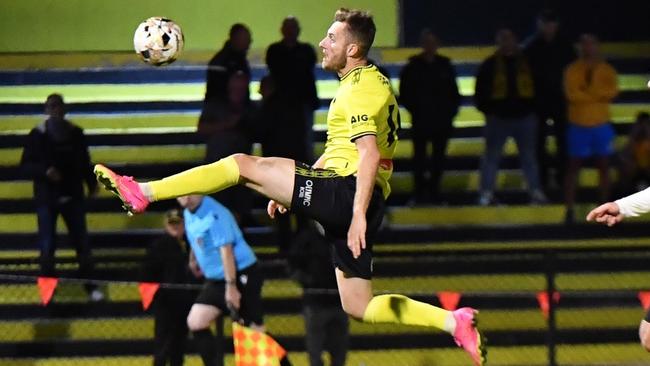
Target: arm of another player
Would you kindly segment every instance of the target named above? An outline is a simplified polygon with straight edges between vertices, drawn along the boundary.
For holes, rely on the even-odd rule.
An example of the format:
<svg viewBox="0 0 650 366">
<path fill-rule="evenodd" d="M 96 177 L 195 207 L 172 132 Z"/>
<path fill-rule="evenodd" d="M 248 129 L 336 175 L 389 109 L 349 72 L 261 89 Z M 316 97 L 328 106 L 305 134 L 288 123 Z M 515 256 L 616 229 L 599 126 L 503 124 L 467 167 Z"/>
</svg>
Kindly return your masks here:
<svg viewBox="0 0 650 366">
<path fill-rule="evenodd" d="M 225 284 L 226 282 L 225 299 L 226 303 L 232 306 L 236 309 L 240 309 L 241 294 L 237 288 L 236 277 L 236 266 L 232 244 L 227 244 L 219 247 L 223 266 Z"/>
<path fill-rule="evenodd" d="M 634 217 L 645 213 L 650 212 L 650 187 L 644 190 L 618 200 L 614 202 L 608 202 L 592 210 L 587 216 L 587 221 L 594 221 L 612 226 L 621 221 L 626 217 Z"/>
<path fill-rule="evenodd" d="M 189 261 L 188 265 L 190 270 L 195 277 L 198 278 L 204 277 L 202 271 L 199 266 L 193 251 L 191 250 L 190 249 L 189 257 Z"/>
<path fill-rule="evenodd" d="M 355 142 L 359 155 L 359 162 L 357 174 L 357 179 L 353 207 L 353 215 L 348 234 L 348 247 L 352 252 L 354 257 L 358 258 L 362 251 L 366 246 L 366 214 L 371 198 L 375 182 L 380 159 L 380 154 L 378 149 L 375 135 L 370 134 L 357 138 Z"/>
</svg>

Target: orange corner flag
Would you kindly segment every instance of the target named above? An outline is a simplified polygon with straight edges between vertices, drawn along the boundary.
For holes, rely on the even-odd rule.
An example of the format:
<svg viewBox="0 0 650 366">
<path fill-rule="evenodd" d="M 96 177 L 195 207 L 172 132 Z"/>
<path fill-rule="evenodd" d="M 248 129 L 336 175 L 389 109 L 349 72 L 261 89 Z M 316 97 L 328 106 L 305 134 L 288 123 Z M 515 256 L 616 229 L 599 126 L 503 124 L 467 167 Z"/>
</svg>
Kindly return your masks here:
<svg viewBox="0 0 650 366">
<path fill-rule="evenodd" d="M 160 284 L 152 282 L 141 282 L 138 286 L 139 291 L 141 298 L 143 310 L 147 310 L 151 304 L 155 295 L 159 288 Z"/>
<path fill-rule="evenodd" d="M 541 291 L 543 292 L 538 292 L 536 296 L 541 310 L 545 318 L 548 319 L 549 316 L 550 306 L 548 294 L 546 291 Z M 558 292 L 554 292 L 553 295 L 553 300 L 555 304 L 558 304 L 560 299 L 560 293 Z"/>
<path fill-rule="evenodd" d="M 266 334 L 250 328 L 243 326 L 236 322 L 233 322 L 233 337 L 235 353 L 235 366 L 280 366 L 280 360 L 286 355 L 286 350 L 276 342 L 273 338 Z"/>
<path fill-rule="evenodd" d="M 443 291 L 438 293 L 439 302 L 445 310 L 452 311 L 456 310 L 461 297 L 461 294 L 458 292 L 451 292 Z"/>
<path fill-rule="evenodd" d="M 55 289 L 58 283 L 58 278 L 50 277 L 37 277 L 37 285 L 39 289 L 39 292 L 42 304 L 44 306 L 48 305 L 53 295 Z"/>
</svg>

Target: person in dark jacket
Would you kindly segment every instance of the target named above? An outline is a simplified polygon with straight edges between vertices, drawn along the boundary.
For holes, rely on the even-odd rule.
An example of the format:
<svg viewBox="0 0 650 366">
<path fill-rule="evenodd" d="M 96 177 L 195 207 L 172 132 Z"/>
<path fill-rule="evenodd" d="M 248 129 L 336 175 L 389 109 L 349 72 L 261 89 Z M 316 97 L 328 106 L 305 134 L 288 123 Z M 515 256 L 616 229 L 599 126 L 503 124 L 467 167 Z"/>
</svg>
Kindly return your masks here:
<svg viewBox="0 0 650 366">
<path fill-rule="evenodd" d="M 524 53 L 527 57 L 532 71 L 535 86 L 536 112 L 539 125 L 537 147 L 537 155 L 540 171 L 540 180 L 543 185 L 549 184 L 552 169 L 555 174 L 553 181 L 559 188 L 563 185 L 565 166 L 567 159 L 567 144 L 566 140 L 567 118 L 567 107 L 563 87 L 563 79 L 564 69 L 576 59 L 576 52 L 571 42 L 559 33 L 559 20 L 557 14 L 550 10 L 545 10 L 537 17 L 537 32 L 525 42 Z M 554 134 L 556 152 L 553 158 L 547 150 L 546 137 Z"/>
<path fill-rule="evenodd" d="M 152 310 L 154 314 L 154 366 L 179 366 L 183 365 L 188 329 L 186 319 L 197 291 L 182 289 L 172 289 L 163 287 L 157 291 L 152 304 Z M 154 241 L 148 249 L 142 271 L 142 280 L 146 282 L 154 282 L 166 284 L 185 284 L 194 282 L 188 264 L 189 258 L 182 213 L 179 209 L 172 209 L 166 212 L 164 221 L 165 233 Z"/>
<path fill-rule="evenodd" d="M 90 275 L 93 267 L 88 238 L 85 213 L 84 181 L 88 188 L 89 195 L 94 195 L 97 191 L 97 182 L 94 175 L 85 137 L 82 129 L 65 119 L 65 104 L 61 94 L 52 94 L 47 97 L 44 110 L 48 116 L 46 120 L 32 129 L 27 137 L 21 160 L 21 167 L 25 175 L 33 180 L 34 197 L 38 224 L 38 240 L 40 248 L 40 262 L 41 276 L 55 276 L 56 225 L 58 216 L 61 215 L 67 227 L 71 244 L 75 247 L 79 264 L 79 275 L 84 278 Z M 95 286 L 85 285 L 91 300 L 97 301 L 102 300 L 104 296 Z"/>
<path fill-rule="evenodd" d="M 494 191 L 499 163 L 504 145 L 508 137 L 512 136 L 516 142 L 522 169 L 526 178 L 532 204 L 539 204 L 547 202 L 540 183 L 536 156 L 535 154 L 537 130 L 537 119 L 535 113 L 535 91 L 532 71 L 526 57 L 519 49 L 516 36 L 510 29 L 504 28 L 496 33 L 497 51 L 480 65 L 476 79 L 475 100 L 476 106 L 485 116 L 484 136 L 486 146 L 481 165 L 481 173 L 479 205 L 489 205 L 495 203 Z"/>
<path fill-rule="evenodd" d="M 231 76 L 238 72 L 242 72 L 250 78 L 250 67 L 247 58 L 247 53 L 251 43 L 251 34 L 247 26 L 241 23 L 237 23 L 231 26 L 229 34 L 229 38 L 225 43 L 222 49 L 209 61 L 206 79 L 206 91 L 204 104 L 208 104 L 212 103 L 216 100 L 227 101 L 228 82 Z M 249 95 L 247 91 L 247 99 L 249 99 Z"/>
<path fill-rule="evenodd" d="M 322 228 L 315 221 L 311 221 L 302 227 L 292 242 L 288 260 L 291 277 L 300 283 L 304 289 L 303 304 L 306 332 L 306 346 L 309 357 L 310 366 L 323 366 L 322 354 L 324 350 L 330 354 L 331 366 L 344 366 L 348 347 L 349 335 L 349 323 L 347 314 L 341 309 L 336 279 L 331 264 L 322 259 L 330 256 L 330 244 L 321 232 Z"/>
<path fill-rule="evenodd" d="M 421 36 L 422 53 L 410 58 L 408 62 L 402 70 L 400 77 L 400 101 L 412 115 L 412 138 L 414 151 L 413 160 L 413 168 L 415 184 L 415 201 L 419 203 L 438 199 L 441 179 L 444 168 L 447 145 L 453 130 L 453 120 L 458 111 L 460 103 L 460 96 L 456 80 L 456 73 L 450 59 L 437 53 L 439 42 L 437 38 L 431 31 L 425 30 Z M 430 141 L 433 145 L 433 153 L 430 159 L 427 155 L 427 145 Z M 430 179 L 425 179 L 425 173 L 428 169 Z"/>
<path fill-rule="evenodd" d="M 315 50 L 310 44 L 299 41 L 300 25 L 297 19 L 291 15 L 283 20 L 281 28 L 282 40 L 270 45 L 266 54 L 266 62 L 271 76 L 278 92 L 292 99 L 295 104 L 301 105 L 304 116 L 304 125 L 301 129 L 306 131 L 306 152 L 301 154 L 307 156 L 307 161 L 313 161 L 313 132 L 314 112 L 319 106 L 314 70 L 317 59 Z"/>
</svg>

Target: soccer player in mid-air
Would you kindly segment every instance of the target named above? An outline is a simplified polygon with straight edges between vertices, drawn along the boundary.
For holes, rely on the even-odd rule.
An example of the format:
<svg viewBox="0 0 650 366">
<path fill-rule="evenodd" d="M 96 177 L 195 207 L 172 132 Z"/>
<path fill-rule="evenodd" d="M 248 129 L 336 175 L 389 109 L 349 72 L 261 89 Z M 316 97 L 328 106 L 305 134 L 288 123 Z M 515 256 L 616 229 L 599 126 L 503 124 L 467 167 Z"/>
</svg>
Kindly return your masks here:
<svg viewBox="0 0 650 366">
<path fill-rule="evenodd" d="M 267 212 L 271 218 L 290 209 L 295 213 L 317 220 L 325 229 L 327 237 L 334 247 L 333 260 L 343 309 L 352 317 L 368 323 L 393 323 L 433 327 L 450 333 L 457 344 L 468 353 L 476 365 L 484 365 L 486 353 L 480 334 L 475 326 L 476 310 L 469 308 L 462 308 L 452 312 L 396 294 L 373 296 L 371 283 L 372 269 L 372 245 L 384 215 L 385 200 L 390 192 L 389 179 L 391 175 L 400 119 L 398 105 L 389 81 L 366 59 L 376 31 L 372 16 L 363 11 L 339 9 L 325 37 L 319 45 L 323 53 L 322 68 L 339 74 L 340 86 L 330 106 L 327 118 L 327 140 L 323 155 L 311 166 L 289 159 L 235 154 L 211 164 L 200 166 L 160 180 L 140 183 L 129 177 L 118 175 L 100 164 L 94 167 L 98 180 L 118 196 L 131 214 L 143 212 L 150 202 L 194 194 L 210 194 L 241 183 L 269 198 Z"/>
</svg>

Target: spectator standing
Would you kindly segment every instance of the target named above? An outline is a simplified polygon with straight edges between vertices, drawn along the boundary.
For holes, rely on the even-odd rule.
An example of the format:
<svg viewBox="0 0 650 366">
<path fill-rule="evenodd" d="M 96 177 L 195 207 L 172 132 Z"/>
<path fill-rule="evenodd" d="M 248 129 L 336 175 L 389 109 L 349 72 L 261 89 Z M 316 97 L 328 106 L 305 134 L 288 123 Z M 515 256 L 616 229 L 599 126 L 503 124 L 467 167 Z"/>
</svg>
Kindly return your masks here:
<svg viewBox="0 0 650 366">
<path fill-rule="evenodd" d="M 204 105 L 204 109 L 217 100 L 227 101 L 227 95 L 228 83 L 231 76 L 238 72 L 242 72 L 250 78 L 250 67 L 247 58 L 247 53 L 252 41 L 251 34 L 247 26 L 241 23 L 237 23 L 231 26 L 229 33 L 229 38 L 225 43 L 222 49 L 209 61 L 206 79 L 206 89 Z M 246 94 L 246 99 L 249 100 L 249 94 L 247 89 Z"/>
<path fill-rule="evenodd" d="M 447 145 L 453 130 L 453 120 L 458 111 L 461 99 L 458 89 L 455 70 L 449 58 L 438 54 L 439 40 L 431 31 L 425 30 L 420 37 L 422 52 L 415 56 L 411 57 L 403 69 L 400 76 L 400 101 L 410 111 L 412 118 L 412 138 L 414 151 L 413 160 L 413 167 L 415 186 L 415 201 L 419 203 L 426 203 L 430 199 L 437 200 L 440 192 L 440 183 L 445 163 Z M 430 141 L 433 146 L 433 153 L 429 159 L 427 152 L 427 145 Z M 426 169 L 429 173 L 429 179 L 424 178 Z"/>
<path fill-rule="evenodd" d="M 183 364 L 188 332 L 186 319 L 196 294 L 192 291 L 185 289 L 172 289 L 163 287 L 157 291 L 152 304 L 152 310 L 154 314 L 154 366 L 179 366 Z M 189 258 L 183 219 L 181 211 L 177 209 L 173 209 L 166 212 L 164 222 L 165 233 L 156 239 L 148 249 L 143 268 L 142 280 L 146 282 L 156 282 L 166 284 L 184 284 L 194 282 L 188 266 Z"/>
<path fill-rule="evenodd" d="M 620 154 L 619 181 L 622 190 L 621 195 L 627 195 L 640 190 L 646 187 L 650 184 L 650 115 L 646 112 L 639 112 L 635 122 L 631 127 L 628 135 L 627 142 Z"/>
<path fill-rule="evenodd" d="M 568 117 L 569 123 L 567 133 L 569 159 L 565 183 L 566 223 L 571 224 L 574 219 L 574 208 L 578 173 L 585 159 L 594 157 L 599 174 L 599 201 L 608 201 L 610 184 L 609 175 L 609 157 L 613 152 L 614 130 L 610 122 L 610 103 L 618 95 L 617 74 L 615 69 L 602 58 L 599 49 L 599 42 L 596 36 L 592 34 L 583 34 L 580 38 L 580 58 L 567 67 L 564 77 L 564 86 L 568 104 Z"/>
<path fill-rule="evenodd" d="M 290 276 L 303 286 L 303 311 L 306 329 L 306 346 L 309 357 L 310 366 L 323 366 L 322 352 L 326 351 L 330 354 L 331 366 L 344 366 L 348 347 L 349 333 L 349 322 L 347 314 L 341 309 L 336 279 L 332 266 L 322 259 L 330 256 L 330 246 L 323 234 L 319 232 L 318 224 L 313 221 L 301 228 L 292 243 L 289 255 Z"/>
<path fill-rule="evenodd" d="M 534 85 L 532 71 L 526 57 L 518 48 L 516 35 L 509 29 L 503 28 L 496 33 L 497 51 L 480 65 L 476 79 L 475 101 L 478 109 L 484 113 L 486 119 L 484 133 L 486 146 L 481 166 L 480 194 L 478 204 L 483 205 L 495 204 L 496 200 L 494 196 L 495 181 L 503 147 L 508 137 L 512 136 L 516 142 L 522 169 L 526 177 L 531 203 L 538 204 L 548 202 L 541 188 L 535 151 L 537 131 L 537 119 L 534 113 Z"/>
<path fill-rule="evenodd" d="M 299 41 L 300 25 L 297 19 L 291 15 L 283 20 L 281 28 L 282 40 L 270 45 L 266 54 L 266 62 L 278 93 L 293 99 L 293 102 L 302 107 L 304 118 L 303 125 L 300 129 L 305 131 L 306 135 L 306 161 L 313 161 L 313 146 L 314 136 L 313 132 L 314 112 L 319 106 L 314 72 L 314 68 L 317 60 L 315 50 L 310 44 Z"/>
<path fill-rule="evenodd" d="M 525 43 L 524 52 L 529 61 L 535 85 L 536 110 L 539 126 L 538 130 L 537 155 L 539 166 L 541 183 L 545 186 L 549 183 L 549 179 L 554 176 L 553 182 L 558 187 L 562 187 L 567 158 L 566 149 L 566 119 L 567 109 L 563 86 L 563 73 L 567 65 L 574 61 L 576 57 L 573 45 L 559 33 L 559 20 L 556 13 L 550 10 L 545 10 L 537 17 L 537 32 Z M 554 135 L 556 149 L 555 156 L 551 158 L 546 145 L 546 138 L 550 135 Z M 551 169 L 556 174 L 551 176 Z M 552 125 L 547 124 L 552 120 Z"/>
<path fill-rule="evenodd" d="M 206 163 L 210 163 L 235 153 L 251 153 L 253 141 L 255 137 L 257 128 L 256 113 L 248 97 L 249 79 L 248 75 L 240 70 L 229 77 L 227 88 L 227 100 L 215 100 L 201 115 L 196 131 L 206 139 Z M 249 223 L 250 219 L 250 210 L 253 204 L 253 194 L 243 187 L 237 187 L 227 193 L 219 193 L 214 196 L 233 212 L 240 222 Z"/>
<path fill-rule="evenodd" d="M 61 215 L 67 227 L 71 244 L 75 247 L 77 258 L 79 262 L 79 276 L 84 277 L 90 276 L 93 268 L 86 223 L 86 210 L 83 184 L 86 183 L 90 197 L 97 193 L 97 181 L 95 180 L 85 136 L 82 129 L 65 119 L 65 104 L 61 94 L 51 94 L 46 98 L 45 109 L 48 118 L 29 132 L 21 160 L 21 168 L 28 177 L 32 178 L 38 225 L 38 240 L 40 248 L 40 266 L 41 276 L 55 276 L 56 225 L 58 216 Z M 105 295 L 93 285 L 87 284 L 86 289 L 92 301 L 102 301 Z"/>
<path fill-rule="evenodd" d="M 296 103 L 292 96 L 277 91 L 274 78 L 268 74 L 260 81 L 260 93 L 262 97 L 262 106 L 259 114 L 260 120 L 261 139 L 264 156 L 274 156 L 287 158 L 302 162 L 310 161 L 307 155 L 307 149 L 304 107 Z M 292 239 L 293 231 L 291 225 L 291 213 L 287 212 L 278 216 L 277 224 L 278 232 L 278 246 L 282 254 L 287 254 Z M 298 226 L 302 226 L 302 220 L 296 216 Z"/>
<path fill-rule="evenodd" d="M 248 325 L 259 330 L 264 330 L 261 294 L 263 280 L 261 271 L 258 266 L 256 256 L 246 241 L 232 214 L 222 205 L 209 196 L 191 195 L 177 198 L 184 211 L 184 218 L 187 237 L 191 247 L 189 263 L 190 269 L 196 276 L 206 278 L 203 287 L 191 308 L 187 320 L 188 326 L 193 335 L 199 353 L 205 366 L 223 365 L 223 341 L 221 337 L 216 338 L 209 329 L 211 322 L 221 319 L 223 315 L 229 313 L 229 307 L 235 308 Z M 217 329 L 217 335 L 223 335 L 222 329 Z M 223 323 L 218 322 L 221 328 Z"/>
</svg>

